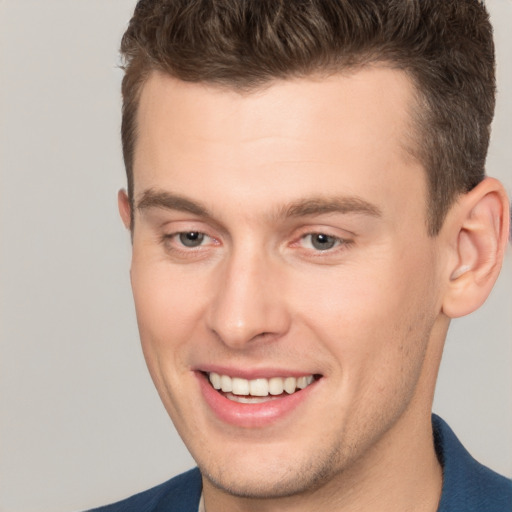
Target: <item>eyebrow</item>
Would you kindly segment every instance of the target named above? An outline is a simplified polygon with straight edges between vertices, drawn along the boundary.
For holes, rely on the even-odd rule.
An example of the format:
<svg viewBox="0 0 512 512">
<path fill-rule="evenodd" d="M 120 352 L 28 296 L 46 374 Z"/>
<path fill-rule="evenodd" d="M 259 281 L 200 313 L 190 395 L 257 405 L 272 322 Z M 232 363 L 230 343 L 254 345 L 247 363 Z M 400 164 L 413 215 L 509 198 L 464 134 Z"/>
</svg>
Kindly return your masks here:
<svg viewBox="0 0 512 512">
<path fill-rule="evenodd" d="M 209 217 L 211 216 L 208 209 L 196 202 L 190 200 L 184 197 L 163 191 L 156 191 L 152 189 L 146 189 L 143 193 L 141 198 L 135 207 L 139 210 L 144 210 L 152 208 L 160 208 L 185 212 L 204 217 Z"/>
<path fill-rule="evenodd" d="M 367 215 L 373 217 L 378 217 L 382 216 L 381 210 L 375 205 L 355 196 L 337 196 L 335 197 L 325 197 L 311 198 L 295 201 L 281 209 L 280 216 L 289 217 L 296 217 L 336 213 L 346 214 L 351 213 L 358 213 Z"/>
<path fill-rule="evenodd" d="M 299 199 L 281 207 L 277 211 L 272 217 L 277 219 L 284 218 L 302 217 L 334 213 L 339 213 L 343 214 L 356 213 L 374 217 L 382 216 L 381 210 L 375 205 L 355 196 L 344 196 L 326 197 L 320 196 L 309 198 Z M 214 218 L 206 206 L 181 196 L 164 191 L 157 191 L 153 189 L 146 189 L 136 206 L 139 211 L 152 208 L 160 208 L 185 212 L 202 217 Z"/>
</svg>

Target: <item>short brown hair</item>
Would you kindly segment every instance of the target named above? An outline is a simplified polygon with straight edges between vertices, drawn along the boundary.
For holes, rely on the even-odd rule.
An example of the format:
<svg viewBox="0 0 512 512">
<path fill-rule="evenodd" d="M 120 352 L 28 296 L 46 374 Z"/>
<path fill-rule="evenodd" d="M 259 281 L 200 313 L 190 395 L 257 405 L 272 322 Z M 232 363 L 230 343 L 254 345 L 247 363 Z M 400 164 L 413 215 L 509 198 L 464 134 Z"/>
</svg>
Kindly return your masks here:
<svg viewBox="0 0 512 512">
<path fill-rule="evenodd" d="M 121 55 L 124 60 L 122 138 L 124 158 L 128 181 L 128 195 L 133 203 L 133 158 L 137 132 L 136 117 L 141 89 L 152 70 L 159 70 L 184 81 L 208 83 L 243 90 L 252 90 L 279 78 L 302 77 L 321 72 L 329 73 L 379 62 L 407 72 L 417 90 L 417 102 L 413 120 L 418 132 L 412 153 L 425 167 L 429 183 L 428 230 L 431 235 L 438 233 L 448 210 L 458 194 L 469 191 L 484 178 L 484 169 L 495 102 L 494 44 L 488 14 L 480 0 L 140 0 L 121 42 Z"/>
</svg>

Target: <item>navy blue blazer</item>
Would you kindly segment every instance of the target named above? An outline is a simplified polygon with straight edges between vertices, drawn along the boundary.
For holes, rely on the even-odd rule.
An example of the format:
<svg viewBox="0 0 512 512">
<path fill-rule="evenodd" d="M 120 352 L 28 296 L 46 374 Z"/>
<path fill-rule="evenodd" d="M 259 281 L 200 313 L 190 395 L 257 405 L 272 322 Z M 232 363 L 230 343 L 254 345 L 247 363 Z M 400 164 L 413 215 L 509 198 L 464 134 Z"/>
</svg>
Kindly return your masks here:
<svg viewBox="0 0 512 512">
<path fill-rule="evenodd" d="M 443 468 L 443 489 L 438 512 L 512 512 L 512 481 L 494 472 L 476 461 L 462 445 L 448 425 L 434 414 L 432 418 L 436 451 Z M 197 512 L 202 488 L 200 471 L 195 468 L 155 487 L 108 506 L 97 508 L 89 512 Z"/>
</svg>

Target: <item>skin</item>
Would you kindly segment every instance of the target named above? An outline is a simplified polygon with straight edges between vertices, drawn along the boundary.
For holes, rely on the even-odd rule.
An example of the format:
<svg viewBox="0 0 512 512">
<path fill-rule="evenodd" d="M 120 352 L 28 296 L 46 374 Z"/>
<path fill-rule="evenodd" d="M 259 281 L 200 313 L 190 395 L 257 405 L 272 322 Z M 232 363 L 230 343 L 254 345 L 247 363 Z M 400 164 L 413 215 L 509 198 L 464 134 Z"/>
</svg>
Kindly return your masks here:
<svg viewBox="0 0 512 512">
<path fill-rule="evenodd" d="M 119 197 L 121 216 L 133 233 L 132 284 L 143 351 L 156 388 L 177 429 L 201 469 L 207 512 L 245 510 L 436 510 L 443 480 L 433 446 L 430 416 L 436 377 L 449 320 L 443 309 L 445 301 L 454 317 L 459 303 L 449 276 L 474 250 L 460 251 L 456 243 L 463 221 L 480 197 L 458 203 L 438 237 L 429 237 L 426 226 L 426 179 L 422 165 L 411 157 L 403 141 L 409 140 L 414 90 L 405 73 L 376 66 L 348 74 L 276 82 L 264 89 L 246 94 L 207 85 L 184 83 L 160 73 L 153 73 L 143 88 L 138 115 L 139 136 L 134 157 L 134 225 L 130 227 L 130 204 L 123 191 Z M 294 409 L 268 423 L 240 426 L 222 422 L 205 401 L 197 373 L 210 365 L 217 365 L 234 374 L 239 371 L 321 375 Z M 206 234 L 200 246 L 186 248 L 180 241 L 182 231 Z M 327 234 L 335 246 L 321 251 L 312 244 L 313 233 Z M 490 203 L 503 205 L 503 198 L 488 184 Z"/>
</svg>

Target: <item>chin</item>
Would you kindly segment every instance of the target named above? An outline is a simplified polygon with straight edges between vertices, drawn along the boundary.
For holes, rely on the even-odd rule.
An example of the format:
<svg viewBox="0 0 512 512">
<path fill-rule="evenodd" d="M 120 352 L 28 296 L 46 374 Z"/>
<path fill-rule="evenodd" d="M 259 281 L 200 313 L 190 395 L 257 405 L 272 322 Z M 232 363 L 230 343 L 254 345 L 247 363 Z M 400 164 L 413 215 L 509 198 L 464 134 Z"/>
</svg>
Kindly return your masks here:
<svg viewBox="0 0 512 512">
<path fill-rule="evenodd" d="M 315 460 L 308 459 L 296 460 L 290 460 L 283 464 L 282 458 L 264 463 L 256 464 L 249 462 L 232 465 L 228 468 L 218 465 L 205 467 L 205 465 L 199 464 L 202 475 L 211 485 L 224 493 L 241 498 L 258 499 L 270 499 L 283 498 L 311 493 L 325 485 L 333 478 L 340 473 L 339 464 L 335 463 L 339 458 L 338 454 L 330 454 Z"/>
<path fill-rule="evenodd" d="M 233 478 L 223 474 L 219 476 L 202 472 L 203 476 L 215 487 L 224 493 L 241 498 L 260 499 L 273 499 L 289 497 L 300 494 L 315 487 L 320 487 L 320 485 L 313 485 L 313 482 L 307 482 L 294 472 L 294 475 L 278 476 L 271 478 L 251 477 L 241 477 L 238 475 Z M 308 481 L 310 476 L 308 474 Z"/>
</svg>

